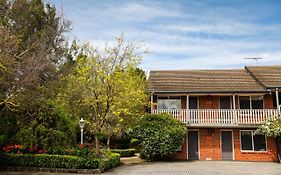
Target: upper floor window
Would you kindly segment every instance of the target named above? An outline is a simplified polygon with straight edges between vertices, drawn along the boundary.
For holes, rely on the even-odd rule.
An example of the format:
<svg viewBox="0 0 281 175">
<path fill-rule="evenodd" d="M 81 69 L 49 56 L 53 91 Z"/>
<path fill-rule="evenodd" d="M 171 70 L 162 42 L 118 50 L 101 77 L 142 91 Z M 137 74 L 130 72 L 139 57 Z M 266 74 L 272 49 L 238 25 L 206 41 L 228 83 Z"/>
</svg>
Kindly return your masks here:
<svg viewBox="0 0 281 175">
<path fill-rule="evenodd" d="M 239 97 L 240 109 L 262 109 L 264 108 L 263 103 L 263 96 L 241 96 Z"/>
<path fill-rule="evenodd" d="M 180 97 L 158 97 L 157 104 L 158 109 L 170 109 L 168 110 L 175 109 L 181 109 L 181 101 Z"/>
</svg>

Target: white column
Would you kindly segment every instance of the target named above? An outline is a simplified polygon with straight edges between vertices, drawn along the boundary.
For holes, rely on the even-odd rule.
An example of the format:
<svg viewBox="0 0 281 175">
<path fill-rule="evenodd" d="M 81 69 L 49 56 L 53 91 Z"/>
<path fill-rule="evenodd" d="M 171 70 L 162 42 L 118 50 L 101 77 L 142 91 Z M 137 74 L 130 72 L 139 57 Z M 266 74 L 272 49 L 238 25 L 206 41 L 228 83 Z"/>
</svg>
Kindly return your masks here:
<svg viewBox="0 0 281 175">
<path fill-rule="evenodd" d="M 236 109 L 236 103 L 235 98 L 235 94 L 233 94 L 233 109 Z"/>
<path fill-rule="evenodd" d="M 151 100 L 150 98 L 151 104 L 151 114 L 153 114 L 153 93 L 151 93 Z"/>
<path fill-rule="evenodd" d="M 186 109 L 189 109 L 189 95 L 187 93 L 186 100 Z"/>
<path fill-rule="evenodd" d="M 186 123 L 189 123 L 190 122 L 190 118 L 189 115 L 190 117 L 189 104 L 189 94 L 187 94 L 186 97 L 186 110 L 187 108 L 186 113 Z"/>
<path fill-rule="evenodd" d="M 233 121 L 236 125 L 237 121 L 237 116 L 236 105 L 235 94 L 233 94 L 233 111 L 234 109 L 233 114 Z"/>
<path fill-rule="evenodd" d="M 276 105 L 279 113 L 280 113 L 280 109 L 279 98 L 278 88 L 277 87 L 275 93 L 276 91 Z"/>
</svg>

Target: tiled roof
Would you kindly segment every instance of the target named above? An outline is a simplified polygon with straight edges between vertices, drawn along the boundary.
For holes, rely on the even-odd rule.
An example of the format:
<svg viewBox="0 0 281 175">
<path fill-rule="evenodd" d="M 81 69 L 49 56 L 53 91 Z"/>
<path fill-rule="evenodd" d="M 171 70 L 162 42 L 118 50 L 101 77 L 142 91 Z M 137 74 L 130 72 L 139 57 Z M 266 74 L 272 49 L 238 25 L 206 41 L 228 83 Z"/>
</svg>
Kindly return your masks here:
<svg viewBox="0 0 281 175">
<path fill-rule="evenodd" d="M 267 87 L 274 85 L 281 87 L 281 79 L 277 77 L 281 77 L 281 66 L 272 66 L 270 67 L 247 67 L 251 72 L 246 69 L 242 69 L 206 70 L 169 70 L 151 71 L 148 82 L 148 88 L 150 92 L 262 92 L 266 91 L 265 87 L 261 84 L 263 84 Z M 261 79 L 259 83 L 251 73 L 252 72 L 256 77 Z"/>
<path fill-rule="evenodd" d="M 263 66 L 247 67 L 250 72 L 252 72 L 257 79 L 265 86 L 268 88 L 272 88 L 281 87 L 281 65 L 277 66 Z"/>
</svg>

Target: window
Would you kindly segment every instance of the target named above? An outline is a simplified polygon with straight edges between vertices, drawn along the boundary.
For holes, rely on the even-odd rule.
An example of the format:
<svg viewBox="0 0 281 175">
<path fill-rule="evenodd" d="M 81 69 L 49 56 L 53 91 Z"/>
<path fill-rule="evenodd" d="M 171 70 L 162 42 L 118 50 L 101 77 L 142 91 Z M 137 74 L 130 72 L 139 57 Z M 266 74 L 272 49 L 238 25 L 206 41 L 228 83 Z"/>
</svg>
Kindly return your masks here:
<svg viewBox="0 0 281 175">
<path fill-rule="evenodd" d="M 158 109 L 181 109 L 181 101 L 180 97 L 159 97 L 157 103 Z"/>
<path fill-rule="evenodd" d="M 263 96 L 241 96 L 239 97 L 240 109 L 263 109 Z"/>
<path fill-rule="evenodd" d="M 266 138 L 264 134 L 259 133 L 255 133 L 255 131 L 249 130 L 245 131 L 240 131 L 241 136 L 240 138 L 241 146 L 241 150 L 244 151 L 266 151 Z"/>
<path fill-rule="evenodd" d="M 263 109 L 263 96 L 253 96 L 251 97 L 252 109 Z"/>
</svg>

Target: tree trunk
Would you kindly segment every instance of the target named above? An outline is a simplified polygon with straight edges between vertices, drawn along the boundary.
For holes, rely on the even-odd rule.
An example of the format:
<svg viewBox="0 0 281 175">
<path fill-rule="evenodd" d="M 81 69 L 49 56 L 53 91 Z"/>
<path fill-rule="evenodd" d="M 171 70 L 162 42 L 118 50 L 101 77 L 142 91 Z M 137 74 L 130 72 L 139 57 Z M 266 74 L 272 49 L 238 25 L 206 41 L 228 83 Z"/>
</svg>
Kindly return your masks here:
<svg viewBox="0 0 281 175">
<path fill-rule="evenodd" d="M 100 154 L 100 146 L 98 137 L 96 134 L 95 139 L 95 152 L 98 157 Z"/>
<path fill-rule="evenodd" d="M 110 142 L 111 136 L 108 136 L 107 139 L 107 149 L 110 150 Z"/>
</svg>

